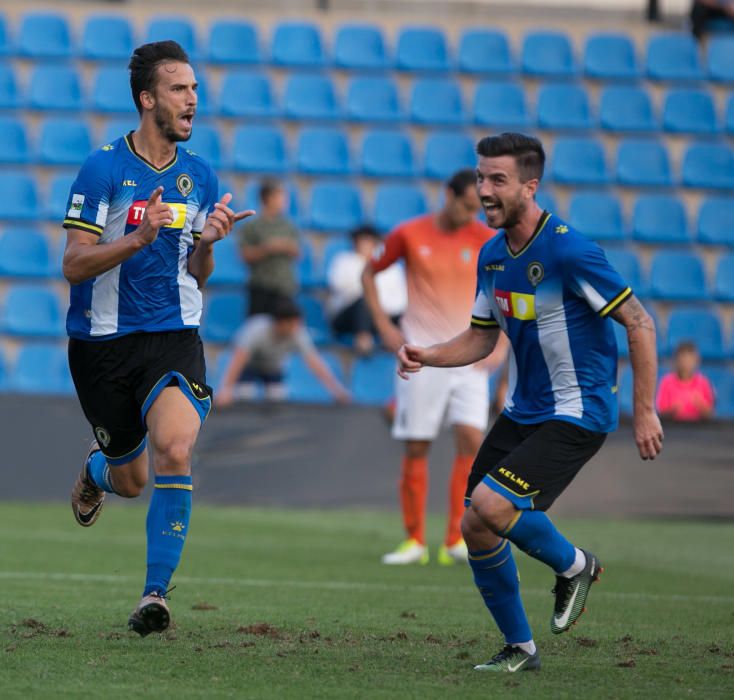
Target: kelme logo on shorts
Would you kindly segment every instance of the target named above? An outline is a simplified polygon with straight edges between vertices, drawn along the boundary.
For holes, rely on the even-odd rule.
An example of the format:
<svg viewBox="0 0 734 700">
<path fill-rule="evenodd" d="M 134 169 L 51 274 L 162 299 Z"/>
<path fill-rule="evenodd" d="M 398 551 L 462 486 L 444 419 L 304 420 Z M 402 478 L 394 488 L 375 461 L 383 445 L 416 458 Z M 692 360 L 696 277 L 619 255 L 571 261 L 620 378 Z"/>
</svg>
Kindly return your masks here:
<svg viewBox="0 0 734 700">
<path fill-rule="evenodd" d="M 177 188 L 183 197 L 187 197 L 193 189 L 193 180 L 188 174 L 182 173 L 177 177 L 176 184 Z"/>
</svg>

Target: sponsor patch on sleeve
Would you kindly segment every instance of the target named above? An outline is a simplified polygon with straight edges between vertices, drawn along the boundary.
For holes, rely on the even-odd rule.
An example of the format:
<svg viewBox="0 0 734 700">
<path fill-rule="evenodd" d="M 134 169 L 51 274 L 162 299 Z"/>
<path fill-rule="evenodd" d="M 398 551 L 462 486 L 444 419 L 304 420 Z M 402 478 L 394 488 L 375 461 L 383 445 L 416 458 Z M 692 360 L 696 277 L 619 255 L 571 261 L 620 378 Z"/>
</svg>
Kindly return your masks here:
<svg viewBox="0 0 734 700">
<path fill-rule="evenodd" d="M 85 199 L 85 195 L 81 194 L 74 193 L 72 196 L 71 204 L 67 214 L 68 218 L 80 219 Z"/>
</svg>

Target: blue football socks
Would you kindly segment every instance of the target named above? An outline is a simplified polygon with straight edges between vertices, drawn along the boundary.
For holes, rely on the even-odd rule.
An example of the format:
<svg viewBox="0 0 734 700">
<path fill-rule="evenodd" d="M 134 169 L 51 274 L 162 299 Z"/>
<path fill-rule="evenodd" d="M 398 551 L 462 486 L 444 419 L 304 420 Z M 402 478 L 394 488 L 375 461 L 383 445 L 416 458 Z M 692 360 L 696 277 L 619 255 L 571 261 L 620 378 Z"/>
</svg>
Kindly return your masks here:
<svg viewBox="0 0 734 700">
<path fill-rule="evenodd" d="M 189 525 L 192 497 L 192 476 L 156 476 L 154 491 L 150 502 L 146 524 L 148 548 L 147 553 L 147 576 L 143 596 L 155 592 L 163 595 L 168 589 L 170 580 L 179 563 Z"/>
<path fill-rule="evenodd" d="M 490 550 L 469 552 L 469 562 L 474 575 L 474 580 L 487 607 L 505 638 L 507 644 L 518 644 L 531 642 L 532 635 L 519 592 L 519 577 L 509 541 L 503 540 L 498 546 Z"/>
<path fill-rule="evenodd" d="M 522 510 L 516 519 L 503 534 L 507 538 L 521 550 L 530 556 L 548 565 L 558 574 L 565 572 L 573 565 L 576 557 L 576 549 L 557 529 L 547 515 L 540 511 Z"/>
<path fill-rule="evenodd" d="M 110 476 L 110 467 L 105 457 L 100 450 L 91 453 L 87 463 L 87 473 L 96 486 L 108 493 L 115 493 Z"/>
</svg>

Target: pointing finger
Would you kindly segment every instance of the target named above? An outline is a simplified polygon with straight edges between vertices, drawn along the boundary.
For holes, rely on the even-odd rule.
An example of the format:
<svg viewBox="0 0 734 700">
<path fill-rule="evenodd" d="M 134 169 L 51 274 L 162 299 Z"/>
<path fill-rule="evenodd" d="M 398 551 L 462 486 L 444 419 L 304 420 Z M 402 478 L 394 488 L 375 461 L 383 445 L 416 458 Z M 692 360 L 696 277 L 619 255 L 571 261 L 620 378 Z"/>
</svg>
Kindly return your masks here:
<svg viewBox="0 0 734 700">
<path fill-rule="evenodd" d="M 164 186 L 159 186 L 152 192 L 149 198 L 147 205 L 150 206 L 155 205 L 159 201 L 162 194 L 164 190 Z"/>
<path fill-rule="evenodd" d="M 232 201 L 233 195 L 228 192 L 223 195 L 219 201 L 220 204 L 227 205 Z"/>
</svg>

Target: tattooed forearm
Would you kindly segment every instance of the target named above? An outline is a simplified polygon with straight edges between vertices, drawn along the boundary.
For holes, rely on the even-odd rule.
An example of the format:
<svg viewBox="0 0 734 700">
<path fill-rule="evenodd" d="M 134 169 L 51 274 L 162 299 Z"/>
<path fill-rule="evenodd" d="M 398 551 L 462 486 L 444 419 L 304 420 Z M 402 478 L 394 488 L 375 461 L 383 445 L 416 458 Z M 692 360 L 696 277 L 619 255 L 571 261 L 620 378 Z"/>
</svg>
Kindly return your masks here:
<svg viewBox="0 0 734 700">
<path fill-rule="evenodd" d="M 625 326 L 629 335 L 639 329 L 655 332 L 655 325 L 653 320 L 636 297 L 632 295 L 615 310 L 610 314 L 614 320 Z"/>
</svg>

